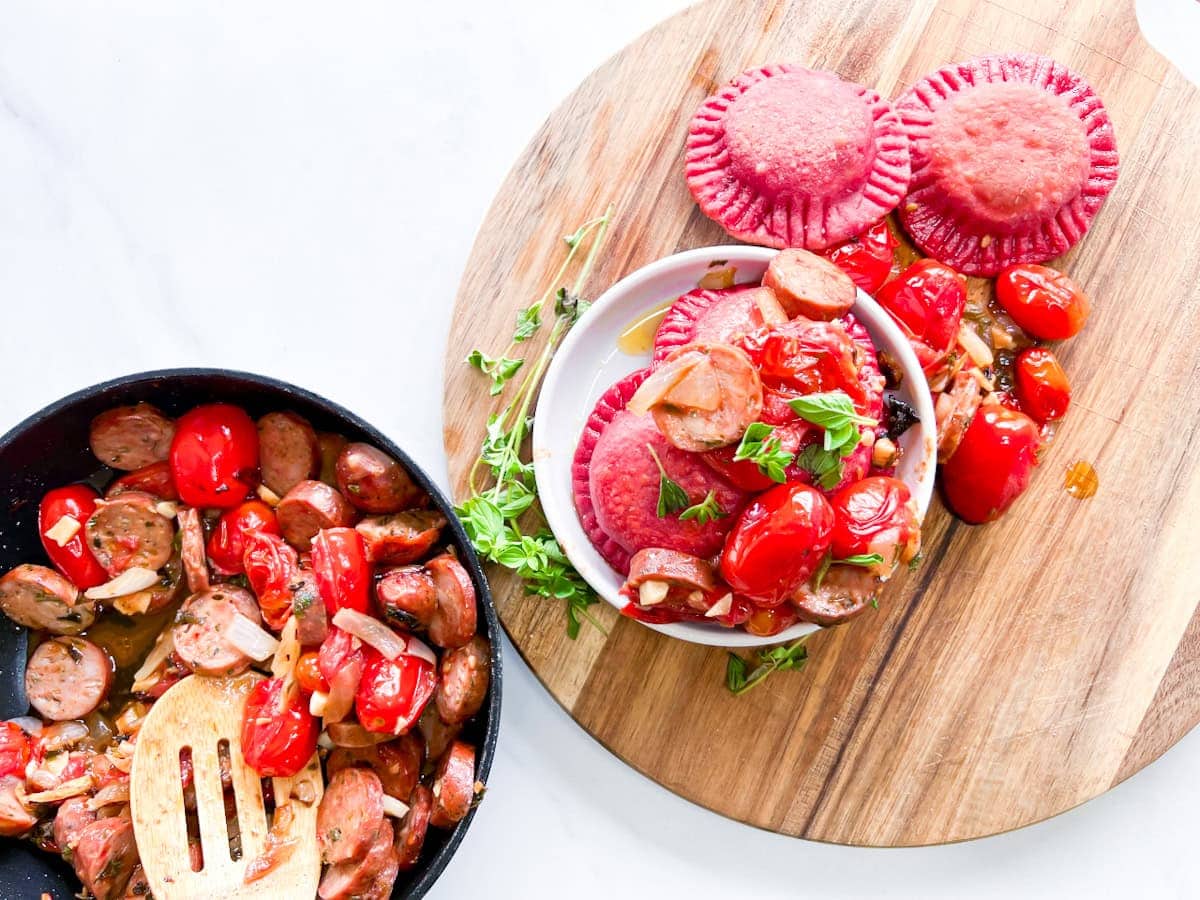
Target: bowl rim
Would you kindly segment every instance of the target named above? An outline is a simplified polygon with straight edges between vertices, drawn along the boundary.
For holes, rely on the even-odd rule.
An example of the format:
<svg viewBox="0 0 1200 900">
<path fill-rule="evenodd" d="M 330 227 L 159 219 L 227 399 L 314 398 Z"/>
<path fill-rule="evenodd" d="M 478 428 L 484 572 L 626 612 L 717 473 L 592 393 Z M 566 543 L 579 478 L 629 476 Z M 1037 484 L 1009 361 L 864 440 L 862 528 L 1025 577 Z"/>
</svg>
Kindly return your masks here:
<svg viewBox="0 0 1200 900">
<path fill-rule="evenodd" d="M 664 275 L 678 274 L 701 267 L 708 268 L 715 259 L 735 263 L 767 263 L 781 251 L 776 249 L 749 245 L 716 245 L 690 249 L 663 257 L 635 270 L 604 291 L 568 333 L 547 368 L 535 412 L 532 437 L 534 470 L 542 507 L 552 532 L 565 534 L 572 522 L 582 535 L 572 497 L 561 498 L 552 470 L 555 462 L 548 446 L 547 410 L 557 406 L 558 394 L 569 392 L 568 383 L 580 384 L 583 380 L 567 378 L 575 348 L 587 339 L 590 324 L 597 321 L 599 312 L 625 304 L 638 307 L 630 310 L 633 316 L 647 300 L 662 301 L 668 297 L 644 297 L 648 283 Z M 665 625 L 639 622 L 642 626 L 690 643 L 729 648 L 750 648 L 781 644 L 820 630 L 821 626 L 800 622 L 769 638 L 754 636 L 743 630 L 696 622 L 678 622 Z M 879 350 L 886 350 L 895 357 L 906 381 L 918 378 L 925 384 L 925 376 L 910 343 L 896 323 L 871 296 L 859 289 L 852 312 L 873 332 L 881 332 L 884 340 L 873 340 Z M 927 391 L 913 391 L 924 453 L 918 464 L 918 477 L 915 484 L 910 484 L 922 522 L 931 502 L 936 474 L 935 420 L 931 397 Z M 599 568 L 577 550 L 574 541 L 560 542 L 566 555 L 588 584 L 609 604 L 620 611 L 625 601 L 607 592 Z M 610 575 L 614 570 L 602 563 Z"/>
<path fill-rule="evenodd" d="M 321 408 L 331 418 L 341 420 L 359 430 L 400 462 L 446 518 L 451 535 L 450 543 L 469 572 L 487 625 L 492 664 L 486 725 L 481 746 L 477 749 L 476 779 L 486 784 L 495 758 L 501 715 L 503 671 L 501 628 L 491 592 L 480 562 L 448 497 L 422 467 L 381 430 L 338 403 L 307 389 L 276 378 L 242 370 L 211 367 L 179 367 L 144 371 L 117 377 L 79 389 L 31 413 L 0 436 L 0 454 L 30 427 L 57 416 L 73 405 L 109 390 L 187 377 L 236 379 L 296 397 Z M 407 887 L 404 897 L 417 898 L 425 895 L 444 870 L 460 846 L 475 815 L 477 804 L 473 804 L 466 817 L 456 825 L 444 844 Z"/>
</svg>

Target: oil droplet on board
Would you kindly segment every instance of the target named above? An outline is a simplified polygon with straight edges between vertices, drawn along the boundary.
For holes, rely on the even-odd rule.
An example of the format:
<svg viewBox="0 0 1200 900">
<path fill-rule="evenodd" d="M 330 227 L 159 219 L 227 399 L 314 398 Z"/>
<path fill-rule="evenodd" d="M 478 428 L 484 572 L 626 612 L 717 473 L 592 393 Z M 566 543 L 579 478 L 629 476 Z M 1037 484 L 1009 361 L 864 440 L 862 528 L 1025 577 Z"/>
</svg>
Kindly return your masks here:
<svg viewBox="0 0 1200 900">
<path fill-rule="evenodd" d="M 655 335 L 659 326 L 673 301 L 667 301 L 644 314 L 635 320 L 622 331 L 617 340 L 617 346 L 620 351 L 629 355 L 643 355 L 649 352 L 653 348 Z"/>
<path fill-rule="evenodd" d="M 1083 460 L 1078 460 L 1070 465 L 1067 470 L 1064 482 L 1064 488 L 1069 495 L 1078 499 L 1088 499 L 1095 495 L 1099 486 L 1099 477 L 1091 464 Z"/>
</svg>

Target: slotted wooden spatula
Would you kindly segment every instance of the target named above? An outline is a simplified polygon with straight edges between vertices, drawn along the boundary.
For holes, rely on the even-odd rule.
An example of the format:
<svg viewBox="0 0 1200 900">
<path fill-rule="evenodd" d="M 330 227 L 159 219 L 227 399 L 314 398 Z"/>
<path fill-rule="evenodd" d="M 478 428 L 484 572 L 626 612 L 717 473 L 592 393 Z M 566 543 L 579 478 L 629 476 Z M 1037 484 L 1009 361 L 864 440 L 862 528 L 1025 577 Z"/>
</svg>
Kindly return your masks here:
<svg viewBox="0 0 1200 900">
<path fill-rule="evenodd" d="M 263 852 L 268 828 L 260 777 L 244 763 L 240 741 L 243 708 L 247 695 L 261 677 L 252 673 L 232 678 L 188 677 L 169 689 L 151 708 L 138 735 L 131 779 L 131 806 L 137 847 L 154 897 L 169 900 L 233 898 L 315 898 L 320 871 L 315 819 L 324 784 L 316 754 L 295 777 L 272 779 L 277 807 L 289 802 L 294 812 L 287 839 L 296 841 L 289 857 L 266 875 L 248 884 L 244 880 L 247 864 Z M 191 752 L 203 862 L 201 871 L 192 871 L 179 755 L 187 747 Z M 218 745 L 227 740 L 242 852 L 240 859 L 232 860 L 221 779 Z"/>
</svg>

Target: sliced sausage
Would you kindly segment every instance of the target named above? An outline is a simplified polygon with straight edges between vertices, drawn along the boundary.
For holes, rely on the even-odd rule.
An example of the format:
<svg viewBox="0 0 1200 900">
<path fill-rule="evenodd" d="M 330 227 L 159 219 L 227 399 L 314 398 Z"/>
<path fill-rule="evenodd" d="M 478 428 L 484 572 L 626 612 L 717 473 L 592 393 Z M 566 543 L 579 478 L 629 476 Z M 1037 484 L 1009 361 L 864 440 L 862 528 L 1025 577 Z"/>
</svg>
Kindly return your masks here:
<svg viewBox="0 0 1200 900">
<path fill-rule="evenodd" d="M 87 797 L 72 797 L 65 801 L 59 808 L 54 818 L 53 829 L 54 842 L 61 853 L 73 852 L 79 838 L 85 828 L 97 819 L 96 813 L 90 809 Z"/>
<path fill-rule="evenodd" d="M 53 721 L 63 721 L 82 718 L 92 712 L 106 699 L 113 677 L 113 664 L 103 649 L 84 638 L 64 636 L 45 641 L 37 646 L 28 661 L 25 676 L 25 684 L 29 702 L 42 718 Z"/>
<path fill-rule="evenodd" d="M 389 515 L 366 517 L 355 526 L 366 542 L 369 560 L 377 564 L 405 564 L 414 562 L 424 557 L 437 542 L 447 521 L 441 512 L 430 510 L 411 510 Z"/>
<path fill-rule="evenodd" d="M 861 613 L 880 590 L 879 580 L 866 568 L 852 565 L 832 565 L 826 572 L 819 587 L 814 588 L 810 582 L 802 587 L 792 600 L 802 620 L 825 626 L 835 625 L 848 620 Z"/>
<path fill-rule="evenodd" d="M 460 741 L 454 741 L 442 758 L 434 777 L 432 788 L 433 806 L 429 824 L 439 828 L 450 828 L 463 819 L 469 811 L 475 794 L 475 751 L 472 746 Z"/>
<path fill-rule="evenodd" d="M 116 407 L 93 418 L 90 428 L 89 440 L 92 451 L 101 462 L 116 469 L 132 471 L 167 459 L 175 430 L 175 423 L 155 407 L 145 402 L 130 406 Z"/>
<path fill-rule="evenodd" d="M 374 771 L 380 780 L 384 793 L 403 801 L 408 797 L 419 780 L 424 759 L 424 743 L 419 734 L 410 732 L 390 741 L 365 748 L 335 748 L 329 755 L 326 765 L 327 777 L 331 777 L 342 769 L 357 766 L 364 766 Z"/>
<path fill-rule="evenodd" d="M 433 804 L 433 795 L 428 787 L 418 784 L 414 789 L 408 801 L 409 811 L 403 820 L 397 833 L 395 842 L 400 870 L 407 871 L 415 867 L 419 860 L 430 821 Z"/>
<path fill-rule="evenodd" d="M 491 661 L 489 640 L 480 635 L 476 635 L 465 646 L 451 650 L 444 654 L 441 661 L 441 678 L 436 697 L 436 709 L 442 720 L 448 723 L 463 723 L 476 714 L 483 704 L 489 685 Z"/>
<path fill-rule="evenodd" d="M 335 433 L 321 432 L 318 436 L 319 451 L 321 458 L 319 480 L 335 488 L 337 487 L 336 465 L 338 458 L 348 442 L 344 436 Z"/>
<path fill-rule="evenodd" d="M 394 885 L 400 870 L 399 859 L 399 853 L 394 851 L 388 857 L 372 883 L 356 900 L 388 900 L 392 897 Z"/>
<path fill-rule="evenodd" d="M 330 780 L 320 803 L 317 816 L 317 834 L 322 860 L 327 863 L 335 864 L 362 857 L 372 845 L 384 821 L 382 785 L 378 776 L 367 768 L 351 767 L 338 771 Z"/>
<path fill-rule="evenodd" d="M 85 600 L 73 584 L 53 569 L 39 565 L 21 564 L 0 578 L 0 610 L 16 623 L 35 630 L 44 630 L 57 634 L 76 634 L 91 626 L 95 618 L 94 604 Z"/>
<path fill-rule="evenodd" d="M 320 481 L 306 480 L 298 483 L 282 499 L 276 509 L 276 515 L 283 537 L 296 548 L 303 551 L 310 550 L 312 539 L 320 529 L 352 526 L 356 517 L 354 509 L 339 491 Z"/>
<path fill-rule="evenodd" d="M 110 500 L 99 501 L 95 511 L 85 524 L 86 539 L 93 553 L 112 578 L 132 567 L 140 567 L 156 571 L 168 562 L 173 552 L 174 530 L 172 520 L 162 515 L 157 508 L 160 501 L 149 493 L 131 491 L 122 493 Z"/>
<path fill-rule="evenodd" d="M 462 731 L 463 723 L 446 724 L 437 712 L 435 704 L 430 704 L 423 712 L 418 721 L 418 728 L 425 745 L 427 762 L 432 766 L 433 762 L 438 761 Z"/>
<path fill-rule="evenodd" d="M 964 369 L 955 374 L 947 390 L 937 395 L 935 403 L 935 415 L 938 438 L 938 463 L 945 463 L 953 455 L 982 402 L 983 394 L 982 386 L 971 370 Z"/>
<path fill-rule="evenodd" d="M 232 585 L 224 584 L 193 595 L 186 600 L 176 616 L 177 627 L 174 632 L 175 652 L 183 663 L 195 673 L 207 675 L 232 675 L 244 671 L 252 661 L 229 642 L 227 634 L 235 615 L 239 613 L 257 624 L 262 624 L 257 601 L 249 591 Z"/>
<path fill-rule="evenodd" d="M 856 301 L 857 291 L 855 285 L 848 275 L 832 262 L 807 250 L 793 248 L 783 250 L 772 259 L 763 278 L 763 285 L 774 290 L 777 298 L 789 317 L 804 316 L 812 319 L 829 321 L 848 313 Z"/>
<path fill-rule="evenodd" d="M 447 553 L 427 562 L 425 567 L 433 580 L 436 592 L 437 608 L 429 622 L 428 629 L 429 638 L 440 647 L 451 648 L 464 646 L 476 632 L 476 597 L 474 587 L 466 570 L 456 558 Z"/>
<path fill-rule="evenodd" d="M 336 476 L 339 489 L 354 506 L 368 513 L 392 513 L 422 505 L 427 499 L 426 495 L 414 482 L 399 462 L 369 444 L 357 442 L 349 444 L 341 451 L 336 464 Z"/>
<path fill-rule="evenodd" d="M 692 343 L 679 348 L 666 357 L 659 371 L 670 371 L 671 366 L 688 369 L 685 375 L 662 391 L 648 406 L 659 429 L 672 445 L 689 452 L 703 452 L 732 444 L 740 440 L 748 426 L 761 416 L 763 400 L 762 384 L 758 371 L 743 351 L 731 345 Z M 636 394 L 629 403 L 633 410 Z"/>
<path fill-rule="evenodd" d="M 376 599 L 385 619 L 390 622 L 406 628 L 427 627 L 438 609 L 436 587 L 433 578 L 422 566 L 404 566 L 385 571 L 376 585 Z"/>
<path fill-rule="evenodd" d="M 25 835 L 36 825 L 38 820 L 21 804 L 17 791 L 23 784 L 23 779 L 13 775 L 0 776 L 0 837 L 19 837 Z"/>
<path fill-rule="evenodd" d="M 627 581 L 635 589 L 648 580 L 664 581 L 678 587 L 709 592 L 717 587 L 719 580 L 715 567 L 707 561 L 686 553 L 662 548 L 649 548 L 638 551 L 631 559 L 629 575 Z"/>
<path fill-rule="evenodd" d="M 206 552 L 205 535 L 199 512 L 196 508 L 186 508 L 178 513 L 181 536 L 181 551 L 182 563 L 189 591 L 193 593 L 197 593 L 207 590 L 211 586 Z"/>
<path fill-rule="evenodd" d="M 152 900 L 150 884 L 141 865 L 137 865 L 134 869 L 126 888 L 123 900 Z"/>
<path fill-rule="evenodd" d="M 297 625 L 297 637 L 302 646 L 313 646 L 320 645 L 328 635 L 329 624 L 327 611 L 319 595 L 315 574 L 309 568 L 301 568 L 289 583 L 289 587 L 292 597 L 292 609 Z"/>
<path fill-rule="evenodd" d="M 318 896 L 323 900 L 360 900 L 375 882 L 377 876 L 395 862 L 394 831 L 392 824 L 386 818 L 381 824 L 373 842 L 364 856 L 329 866 L 322 875 L 318 888 Z"/>
<path fill-rule="evenodd" d="M 138 854 L 131 820 L 121 817 L 109 817 L 92 823 L 84 828 L 78 837 L 73 856 L 74 869 L 85 887 L 98 900 L 111 900 L 122 897 L 138 861 Z"/>
<path fill-rule="evenodd" d="M 321 453 L 316 432 L 307 420 L 293 412 L 272 412 L 263 416 L 257 423 L 262 481 L 268 488 L 281 497 L 301 481 L 316 478 L 321 469 Z"/>
</svg>

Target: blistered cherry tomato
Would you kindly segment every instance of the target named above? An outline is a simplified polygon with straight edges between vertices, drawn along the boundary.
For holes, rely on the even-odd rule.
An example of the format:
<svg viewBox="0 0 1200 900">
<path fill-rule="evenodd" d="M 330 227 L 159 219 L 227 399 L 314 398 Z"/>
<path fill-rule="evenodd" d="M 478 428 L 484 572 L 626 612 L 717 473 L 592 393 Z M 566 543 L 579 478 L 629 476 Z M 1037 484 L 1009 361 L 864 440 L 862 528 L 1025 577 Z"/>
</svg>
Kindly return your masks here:
<svg viewBox="0 0 1200 900">
<path fill-rule="evenodd" d="M 321 673 L 319 663 L 319 651 L 310 651 L 302 654 L 297 662 L 296 675 L 298 681 L 303 689 L 312 692 L 329 693 L 329 684 Z"/>
<path fill-rule="evenodd" d="M 402 654 L 393 660 L 389 660 L 373 648 L 366 648 L 366 662 L 355 700 L 355 708 L 359 722 L 368 731 L 398 735 L 406 731 L 416 721 L 431 698 L 437 683 L 437 677 L 433 664 L 420 657 Z"/>
<path fill-rule="evenodd" d="M 292 611 L 292 584 L 300 565 L 298 554 L 279 534 L 269 533 L 261 530 L 251 531 L 243 535 L 244 547 L 242 562 L 247 579 L 258 600 L 266 624 L 272 629 L 281 630 Z"/>
<path fill-rule="evenodd" d="M 254 421 L 241 408 L 228 404 L 217 403 L 195 407 L 178 420 L 169 458 L 173 479 L 182 502 L 195 507 L 229 509 L 241 503 L 255 486 L 259 461 L 258 436 Z"/>
<path fill-rule="evenodd" d="M 312 565 L 319 593 L 331 618 L 341 608 L 350 608 L 366 614 L 372 614 L 371 591 L 371 570 L 362 536 L 353 528 L 340 527 L 320 530 L 312 541 Z"/>
<path fill-rule="evenodd" d="M 364 657 L 363 645 L 359 639 L 336 627 L 331 627 L 318 652 L 317 663 L 319 672 L 328 685 L 334 681 L 339 671 L 353 665 L 360 664 Z"/>
<path fill-rule="evenodd" d="M 756 607 L 744 623 L 745 630 L 751 634 L 762 637 L 768 637 L 778 634 L 798 621 L 799 617 L 796 611 L 790 604 L 771 607 Z"/>
<path fill-rule="evenodd" d="M 89 485 L 75 484 L 48 491 L 39 505 L 38 528 L 43 547 L 52 564 L 81 591 L 107 582 L 110 578 L 87 545 L 83 526 L 94 512 L 99 495 Z M 80 526 L 79 530 L 62 546 L 45 534 L 65 516 L 71 516 Z"/>
<path fill-rule="evenodd" d="M 774 425 L 794 420 L 798 417 L 787 404 L 789 400 L 811 393 L 844 390 L 860 408 L 865 401 L 865 391 L 859 379 L 857 362 L 860 352 L 853 340 L 839 323 L 816 321 L 799 318 L 758 330 L 738 343 L 759 370 L 764 388 L 763 421 Z"/>
<path fill-rule="evenodd" d="M 727 584 L 759 605 L 772 606 L 780 604 L 795 592 L 811 575 L 828 549 L 834 524 L 833 508 L 821 493 L 808 485 L 794 483 L 777 486 L 755 498 L 743 511 L 727 539 L 720 564 L 721 573 Z"/>
<path fill-rule="evenodd" d="M 876 294 L 877 301 L 906 331 L 922 366 L 928 367 L 936 363 L 953 346 L 958 334 L 966 301 L 966 283 L 964 277 L 948 266 L 928 257 L 911 264 L 895 278 L 885 283 Z"/>
<path fill-rule="evenodd" d="M 1024 350 L 1017 356 L 1014 366 L 1014 389 L 1022 410 L 1041 424 L 1064 417 L 1069 405 L 1071 390 L 1067 376 L 1050 349 L 1035 347 Z"/>
<path fill-rule="evenodd" d="M 978 410 L 953 456 L 942 467 L 943 488 L 949 507 L 965 521 L 974 525 L 991 521 L 1003 514 L 1028 485 L 1032 468 L 1037 462 L 1036 453 L 1040 443 L 1038 426 L 1026 415 L 999 404 L 987 404 Z"/>
<path fill-rule="evenodd" d="M 861 555 L 878 554 L 883 557 L 883 566 L 887 568 L 914 555 L 919 537 L 919 524 L 908 486 L 898 479 L 886 476 L 872 476 L 847 485 L 836 492 L 830 499 L 835 518 L 830 549 L 834 559 L 839 560 Z"/>
<path fill-rule="evenodd" d="M 241 738 L 243 755 L 247 764 L 258 774 L 265 777 L 287 777 L 297 774 L 311 759 L 316 750 L 320 727 L 318 720 L 309 712 L 307 702 L 301 691 L 295 691 L 281 703 L 283 679 L 269 678 L 258 683 L 247 698 L 244 712 Z"/>
<path fill-rule="evenodd" d="M 0 778 L 14 775 L 24 780 L 26 766 L 30 760 L 31 750 L 29 737 L 16 723 L 4 721 L 0 723 Z"/>
<path fill-rule="evenodd" d="M 873 295 L 891 274 L 894 261 L 894 250 L 899 244 L 887 226 L 886 221 L 881 220 L 863 233 L 842 244 L 821 253 L 846 273 L 859 288 Z"/>
<path fill-rule="evenodd" d="M 164 460 L 150 464 L 134 471 L 125 474 L 115 480 L 109 487 L 106 494 L 111 497 L 123 491 L 139 491 L 147 493 L 166 501 L 178 501 L 180 498 L 174 482 L 169 462 Z"/>
<path fill-rule="evenodd" d="M 1019 264 L 1004 269 L 998 276 L 996 282 L 996 296 L 1000 304 L 1018 325 L 1031 336 L 1043 340 L 1061 340 L 1074 336 L 1083 328 L 1090 312 L 1090 303 L 1085 293 L 1065 274 L 1046 266 L 1031 264 Z"/>
<path fill-rule="evenodd" d="M 244 557 L 247 535 L 254 531 L 278 536 L 280 532 L 274 511 L 264 502 L 251 500 L 223 513 L 219 519 L 207 546 L 207 555 L 218 574 L 229 576 L 244 573 Z"/>
</svg>

